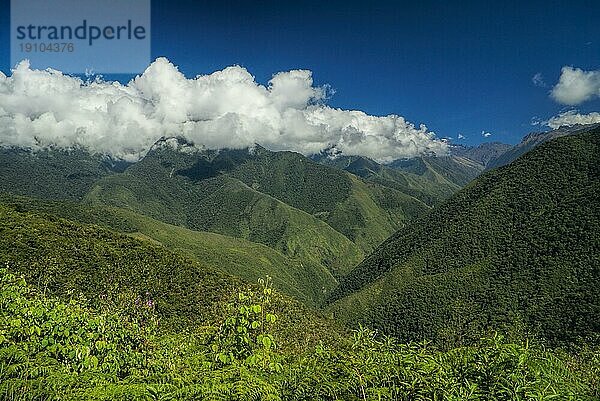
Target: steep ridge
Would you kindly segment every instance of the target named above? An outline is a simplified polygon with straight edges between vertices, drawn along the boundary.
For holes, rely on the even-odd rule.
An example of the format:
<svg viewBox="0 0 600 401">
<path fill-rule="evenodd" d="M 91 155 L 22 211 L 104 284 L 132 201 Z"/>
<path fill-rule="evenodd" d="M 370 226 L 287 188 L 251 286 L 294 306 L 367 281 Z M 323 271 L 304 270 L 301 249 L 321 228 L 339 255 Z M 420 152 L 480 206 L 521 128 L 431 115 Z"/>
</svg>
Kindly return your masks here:
<svg viewBox="0 0 600 401">
<path fill-rule="evenodd" d="M 78 203 L 63 201 L 48 201 L 31 198 L 8 195 L 0 195 L 0 204 L 13 208 L 16 212 L 33 212 L 38 214 L 62 217 L 76 222 L 101 226 L 142 239 L 148 240 L 179 252 L 209 268 L 253 282 L 268 275 L 272 278 L 275 288 L 309 305 L 317 305 L 338 281 L 321 265 L 289 258 L 279 252 L 261 244 L 213 233 L 195 231 L 161 222 L 125 209 L 96 205 L 92 207 Z"/>
<path fill-rule="evenodd" d="M 578 124 L 573 126 L 566 126 L 547 132 L 534 132 L 526 135 L 520 143 L 505 151 L 505 152 L 490 160 L 486 168 L 490 169 L 500 167 L 509 164 L 522 155 L 543 143 L 556 138 L 569 135 L 590 131 L 599 128 L 600 124 L 596 124 L 582 125 Z"/>
<path fill-rule="evenodd" d="M 341 319 L 350 322 L 362 321 L 405 340 L 428 339 L 451 343 L 467 341 L 490 329 L 500 329 L 508 332 L 530 331 L 553 341 L 570 341 L 585 337 L 592 338 L 600 333 L 600 239 L 600 135 L 598 129 L 590 132 L 558 138 L 536 148 L 506 167 L 487 172 L 440 206 L 393 235 L 346 277 L 331 298 L 331 311 Z"/>
<path fill-rule="evenodd" d="M 25 149 L 0 147 L 0 192 L 8 192 L 19 195 L 35 196 L 40 198 L 53 199 L 81 200 L 99 178 L 122 171 L 129 165 L 125 162 L 113 160 L 105 156 L 93 155 L 82 149 L 63 150 L 58 148 L 41 150 L 35 152 Z"/>
<path fill-rule="evenodd" d="M 409 196 L 413 197 L 430 206 L 435 204 L 447 198 L 483 171 L 484 166 L 468 158 L 453 156 L 421 156 L 409 159 L 400 159 L 385 165 L 361 156 L 352 156 L 334 155 L 325 152 L 311 157 L 319 163 L 347 171 L 369 182 L 392 189 Z"/>
</svg>

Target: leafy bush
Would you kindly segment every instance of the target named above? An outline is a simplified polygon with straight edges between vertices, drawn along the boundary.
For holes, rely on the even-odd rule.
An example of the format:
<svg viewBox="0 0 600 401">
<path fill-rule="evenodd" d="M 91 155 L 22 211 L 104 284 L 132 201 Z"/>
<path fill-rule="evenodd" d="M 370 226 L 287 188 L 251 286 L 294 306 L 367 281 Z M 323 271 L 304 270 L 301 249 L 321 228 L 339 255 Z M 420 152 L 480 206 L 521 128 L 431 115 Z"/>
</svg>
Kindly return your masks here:
<svg viewBox="0 0 600 401">
<path fill-rule="evenodd" d="M 600 357 L 598 350 L 589 348 L 574 356 L 560 352 L 550 352 L 534 345 L 509 343 L 500 336 L 483 339 L 477 345 L 441 351 L 426 343 L 402 344 L 364 328 L 334 345 L 316 345 L 296 354 L 281 346 L 273 328 L 287 316 L 275 318 L 271 310 L 271 293 L 268 281 L 264 281 L 260 291 L 240 293 L 230 305 L 229 313 L 218 327 L 198 327 L 194 332 L 158 334 L 156 330 L 156 315 L 149 299 L 124 298 L 122 303 L 104 304 L 101 311 L 88 308 L 84 299 L 76 298 L 66 302 L 44 296 L 28 287 L 24 280 L 0 268 L 0 399 L 13 400 L 341 400 L 597 400 L 598 371 L 590 368 Z"/>
<path fill-rule="evenodd" d="M 229 315 L 220 326 L 214 335 L 211 347 L 215 361 L 225 366 L 231 364 L 243 362 L 252 365 L 257 365 L 274 370 L 280 370 L 281 366 L 276 362 L 271 360 L 271 352 L 275 347 L 274 337 L 266 330 L 277 320 L 277 316 L 266 309 L 270 306 L 272 291 L 270 278 L 259 280 L 262 287 L 258 295 L 251 291 L 238 293 L 237 302 L 228 304 Z"/>
<path fill-rule="evenodd" d="M 67 303 L 51 298 L 42 297 L 26 285 L 25 281 L 7 272 L 4 267 L 0 271 L 0 365 L 1 393 L 16 398 L 27 395 L 37 398 L 65 384 L 68 380 L 55 383 L 50 378 L 89 373 L 114 380 L 142 373 L 147 369 L 147 354 L 156 324 L 156 319 L 133 319 L 124 313 L 99 313 L 87 308 L 85 299 L 73 299 Z M 141 304 L 134 306 L 141 310 L 150 308 L 151 304 Z"/>
</svg>

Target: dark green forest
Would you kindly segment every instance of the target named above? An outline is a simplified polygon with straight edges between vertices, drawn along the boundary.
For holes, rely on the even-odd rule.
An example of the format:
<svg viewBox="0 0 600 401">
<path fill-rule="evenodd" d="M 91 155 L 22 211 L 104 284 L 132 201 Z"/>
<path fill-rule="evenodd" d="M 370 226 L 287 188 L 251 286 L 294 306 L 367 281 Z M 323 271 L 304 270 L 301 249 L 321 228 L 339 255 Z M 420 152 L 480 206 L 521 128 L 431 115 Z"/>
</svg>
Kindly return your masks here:
<svg viewBox="0 0 600 401">
<path fill-rule="evenodd" d="M 429 339 L 460 344 L 491 329 L 537 334 L 554 343 L 563 343 L 583 339 L 596 341 L 600 328 L 600 198 L 600 137 L 597 132 L 562 137 L 542 145 L 505 167 L 485 173 L 454 196 L 408 227 L 397 232 L 344 278 L 331 296 L 334 314 L 345 320 L 365 322 L 405 340 Z"/>
</svg>

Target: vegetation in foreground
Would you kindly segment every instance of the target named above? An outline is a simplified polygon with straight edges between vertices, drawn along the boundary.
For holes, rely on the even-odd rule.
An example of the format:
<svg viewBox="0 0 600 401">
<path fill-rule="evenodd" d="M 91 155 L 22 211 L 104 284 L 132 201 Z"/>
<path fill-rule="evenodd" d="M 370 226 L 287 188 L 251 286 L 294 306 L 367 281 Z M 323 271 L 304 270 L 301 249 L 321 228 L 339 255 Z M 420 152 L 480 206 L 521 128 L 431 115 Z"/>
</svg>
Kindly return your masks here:
<svg viewBox="0 0 600 401">
<path fill-rule="evenodd" d="M 260 290 L 239 293 L 225 308 L 226 314 L 217 324 L 175 334 L 161 328 L 153 300 L 136 294 L 110 299 L 96 308 L 91 308 L 85 299 L 74 297 L 67 301 L 45 296 L 26 284 L 25 280 L 2 268 L 0 275 L 0 397 L 6 400 L 168 400 L 183 399 L 206 400 L 558 400 L 588 400 L 599 399 L 600 351 L 583 350 L 576 356 L 559 351 L 552 352 L 528 343 L 509 343 L 500 336 L 491 336 L 471 346 L 441 351 L 425 343 L 401 344 L 363 328 L 334 345 L 317 344 L 299 352 L 293 352 L 280 345 L 272 329 L 288 316 L 278 316 L 270 312 L 272 292 L 268 281 L 263 281 Z"/>
</svg>

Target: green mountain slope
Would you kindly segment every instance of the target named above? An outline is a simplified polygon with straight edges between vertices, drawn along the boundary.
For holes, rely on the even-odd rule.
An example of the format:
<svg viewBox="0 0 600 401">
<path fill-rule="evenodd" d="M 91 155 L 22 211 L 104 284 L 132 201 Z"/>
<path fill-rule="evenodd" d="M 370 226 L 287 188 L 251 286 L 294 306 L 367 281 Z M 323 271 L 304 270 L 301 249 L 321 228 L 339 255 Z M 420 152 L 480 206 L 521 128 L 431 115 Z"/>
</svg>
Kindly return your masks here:
<svg viewBox="0 0 600 401">
<path fill-rule="evenodd" d="M 127 308 L 137 299 L 145 302 L 151 299 L 164 331 L 177 332 L 183 329 L 192 331 L 204 325 L 219 322 L 227 311 L 226 306 L 240 291 L 257 290 L 256 285 L 246 283 L 211 266 L 207 263 L 198 262 L 178 252 L 169 251 L 163 246 L 104 229 L 94 225 L 81 224 L 51 215 L 16 211 L 13 207 L 0 204 L 0 264 L 23 276 L 42 293 L 58 296 L 63 299 L 69 299 L 84 294 L 91 306 L 110 305 Z M 274 292 L 272 310 L 286 316 L 277 327 L 278 334 L 287 347 L 298 347 L 339 334 L 335 325 L 287 296 Z"/>
<path fill-rule="evenodd" d="M 600 193 L 600 135 L 597 131 L 559 138 L 538 147 L 506 167 L 488 172 L 424 217 L 396 233 L 345 278 L 333 295 L 331 310 L 344 321 L 363 321 L 403 339 L 435 339 L 441 341 L 462 342 L 490 329 L 523 330 L 532 331 L 551 340 L 566 341 L 596 336 L 600 333 Z"/>
<path fill-rule="evenodd" d="M 68 150 L 54 149 L 33 152 L 22 149 L 6 148 L 0 147 L 0 192 L 9 192 L 15 194 L 33 196 L 50 199 L 61 199 L 78 200 L 82 199 L 92 186 L 95 181 L 102 177 L 125 169 L 127 163 L 114 161 L 104 156 L 90 154 L 86 151 L 81 149 Z"/>
<path fill-rule="evenodd" d="M 294 208 L 272 197 L 251 188 L 235 178 L 222 174 L 206 179 L 194 181 L 177 173 L 195 162 L 199 156 L 160 148 L 122 173 L 107 177 L 98 181 L 86 198 L 87 202 L 125 208 L 168 223 L 202 231 L 208 231 L 241 238 L 266 245 L 280 251 L 287 256 L 326 266 L 335 275 L 340 275 L 362 258 L 362 253 L 355 244 L 325 223 L 303 211 Z"/>
<path fill-rule="evenodd" d="M 225 174 L 242 182 L 248 186 L 318 218 L 322 220 L 360 246 L 362 250 L 370 251 L 406 222 L 423 213 L 427 208 L 421 202 L 399 191 L 393 191 L 376 184 L 368 184 L 347 173 L 314 162 L 298 153 L 290 152 L 271 152 L 257 145 L 252 150 L 223 150 L 207 157 L 197 159 L 192 166 L 180 172 L 196 182 L 221 174 Z M 387 192 L 384 200 L 381 195 L 382 191 Z"/>
<path fill-rule="evenodd" d="M 8 206 L 0 205 L 0 263 L 23 275 L 33 284 L 44 290 L 63 296 L 69 295 L 70 291 L 83 292 L 89 299 L 98 300 L 103 294 L 112 293 L 131 292 L 141 295 L 147 294 L 154 300 L 161 315 L 169 324 L 180 326 L 193 322 L 201 323 L 208 318 L 216 303 L 220 302 L 241 285 L 236 279 L 170 251 L 159 245 L 118 234 L 89 225 L 83 225 L 49 215 L 43 216 L 33 213 L 21 213 Z"/>
<path fill-rule="evenodd" d="M 517 158 L 543 143 L 559 137 L 585 132 L 596 129 L 600 126 L 599 124 L 582 125 L 578 124 L 573 126 L 566 126 L 547 132 L 534 132 L 525 136 L 521 142 L 495 157 L 490 160 L 485 168 L 490 169 L 500 167 L 509 164 Z"/>
<path fill-rule="evenodd" d="M 363 250 L 371 250 L 407 221 L 428 209 L 423 203 L 400 192 L 374 184 L 368 184 L 345 172 L 319 165 L 298 154 L 287 152 L 270 152 L 259 147 L 252 150 L 186 151 L 162 145 L 154 149 L 144 159 L 127 169 L 125 173 L 100 179 L 85 200 L 92 202 L 127 208 L 166 222 L 198 230 L 215 232 L 242 238 L 267 245 L 287 255 L 322 264 L 338 277 L 361 259 Z"/>
<path fill-rule="evenodd" d="M 128 210 L 97 205 L 93 207 L 76 203 L 46 201 L 29 198 L 4 195 L 0 195 L 0 203 L 15 209 L 19 212 L 32 212 L 55 215 L 78 222 L 98 225 L 143 239 L 151 240 L 172 250 L 178 251 L 212 269 L 240 277 L 250 282 L 254 282 L 268 275 L 272 277 L 275 288 L 305 303 L 313 305 L 319 303 L 325 295 L 337 282 L 331 274 L 321 265 L 286 257 L 281 253 L 263 245 L 214 233 L 195 231 L 161 222 Z"/>
<path fill-rule="evenodd" d="M 482 172 L 485 167 L 480 163 L 465 157 L 451 156 L 440 157 L 432 156 L 421 156 L 409 159 L 400 159 L 387 165 L 383 165 L 365 157 L 357 156 L 340 156 L 332 157 L 325 152 L 312 157 L 316 162 L 345 170 L 370 182 L 393 189 L 403 194 L 413 197 L 430 206 L 435 204 L 447 198 Z"/>
</svg>

